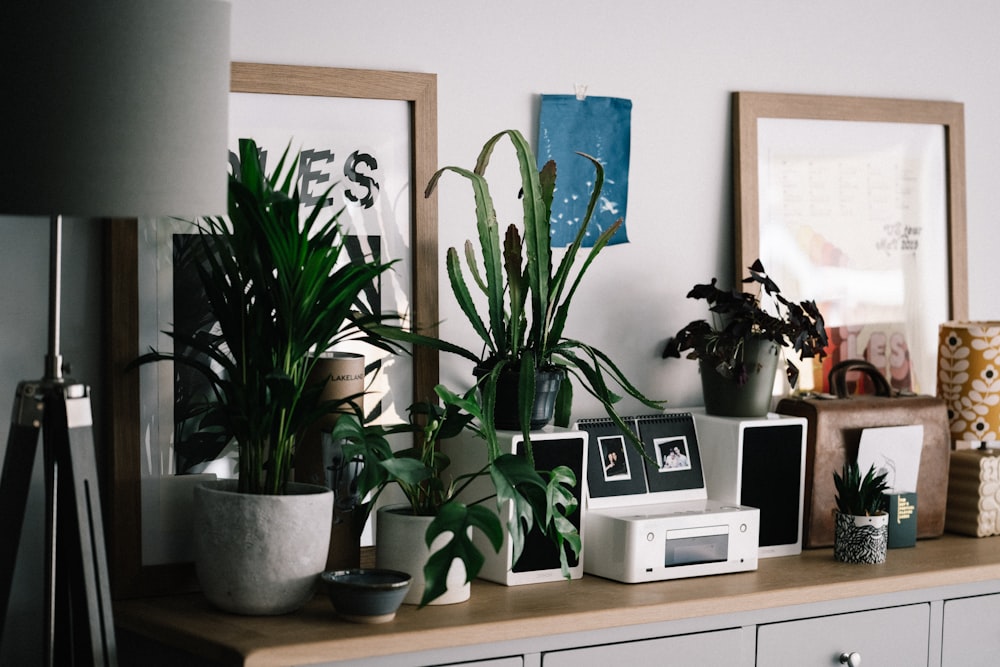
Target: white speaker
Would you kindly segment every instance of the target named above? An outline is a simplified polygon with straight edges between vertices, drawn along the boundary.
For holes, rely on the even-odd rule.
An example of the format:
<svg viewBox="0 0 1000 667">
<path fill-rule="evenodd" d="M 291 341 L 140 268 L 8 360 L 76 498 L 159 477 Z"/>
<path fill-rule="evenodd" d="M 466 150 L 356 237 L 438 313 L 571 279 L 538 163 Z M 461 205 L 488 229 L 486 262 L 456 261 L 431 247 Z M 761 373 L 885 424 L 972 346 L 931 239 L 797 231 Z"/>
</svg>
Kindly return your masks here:
<svg viewBox="0 0 1000 667">
<path fill-rule="evenodd" d="M 758 418 L 724 417 L 695 413 L 695 417 L 709 498 L 758 508 L 760 512 L 759 558 L 800 554 L 802 547 L 802 516 L 804 493 L 807 423 L 805 418 L 772 414 Z"/>
<path fill-rule="evenodd" d="M 503 541 L 499 554 L 479 531 L 474 531 L 473 542 L 486 559 L 478 577 L 509 586 L 563 580 L 558 549 L 536 526 L 527 535 L 524 548 L 519 558 L 514 563 L 512 546 L 506 526 L 513 514 L 511 503 L 506 501 L 499 517 L 504 527 Z M 572 493 L 577 501 L 577 509 L 568 517 L 583 538 L 583 490 L 587 451 L 588 436 L 585 431 L 546 427 L 530 434 L 531 444 L 536 470 L 551 470 L 560 465 L 568 467 L 576 475 L 577 483 Z M 465 431 L 460 435 L 441 443 L 442 451 L 450 458 L 452 474 L 456 475 L 481 470 L 487 461 L 485 443 L 469 431 Z M 463 491 L 459 499 L 468 502 L 496 495 L 488 475 L 479 477 Z M 501 453 L 523 454 L 525 450 L 523 434 L 518 431 L 497 431 Z M 568 551 L 571 578 L 577 579 L 583 576 L 582 548 L 578 559 Z M 494 498 L 481 504 L 496 512 L 498 508 Z"/>
</svg>

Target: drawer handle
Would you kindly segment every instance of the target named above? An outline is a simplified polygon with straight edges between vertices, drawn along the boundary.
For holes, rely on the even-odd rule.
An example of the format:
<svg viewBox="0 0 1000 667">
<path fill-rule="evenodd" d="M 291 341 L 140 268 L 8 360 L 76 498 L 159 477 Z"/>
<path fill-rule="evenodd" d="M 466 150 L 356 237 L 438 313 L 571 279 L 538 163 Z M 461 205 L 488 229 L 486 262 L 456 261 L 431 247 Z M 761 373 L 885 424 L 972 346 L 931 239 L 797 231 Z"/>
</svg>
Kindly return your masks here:
<svg viewBox="0 0 1000 667">
<path fill-rule="evenodd" d="M 840 654 L 839 658 L 839 662 L 850 667 L 860 667 L 861 663 L 861 655 L 857 652 L 851 652 L 849 653 L 845 652 Z"/>
</svg>

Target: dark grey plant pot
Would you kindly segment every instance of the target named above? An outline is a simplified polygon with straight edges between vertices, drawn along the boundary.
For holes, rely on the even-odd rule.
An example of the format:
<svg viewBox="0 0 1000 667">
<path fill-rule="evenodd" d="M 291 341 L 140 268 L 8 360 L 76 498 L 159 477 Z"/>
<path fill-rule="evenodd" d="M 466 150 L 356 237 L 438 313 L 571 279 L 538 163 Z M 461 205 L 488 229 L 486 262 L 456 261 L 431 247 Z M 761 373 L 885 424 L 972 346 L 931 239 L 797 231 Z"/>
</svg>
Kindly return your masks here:
<svg viewBox="0 0 1000 667">
<path fill-rule="evenodd" d="M 770 409 L 775 378 L 780 357 L 780 350 L 777 344 L 763 339 L 750 341 L 746 344 L 744 357 L 750 370 L 747 382 L 742 385 L 737 384 L 735 378 L 721 376 L 711 363 L 700 359 L 699 366 L 706 412 L 711 415 L 739 417 L 764 417 Z"/>
<path fill-rule="evenodd" d="M 835 511 L 834 557 L 838 561 L 847 563 L 874 564 L 885 563 L 888 540 L 888 514 L 884 512 L 869 516 L 856 516 Z"/>
<path fill-rule="evenodd" d="M 547 425 L 553 418 L 557 396 L 560 386 L 566 375 L 564 369 L 537 369 L 534 401 L 531 415 L 530 430 L 537 430 Z M 510 372 L 502 372 L 498 380 L 496 400 L 494 410 L 494 423 L 497 429 L 510 430 L 522 430 L 518 409 L 518 375 L 514 370 Z"/>
</svg>

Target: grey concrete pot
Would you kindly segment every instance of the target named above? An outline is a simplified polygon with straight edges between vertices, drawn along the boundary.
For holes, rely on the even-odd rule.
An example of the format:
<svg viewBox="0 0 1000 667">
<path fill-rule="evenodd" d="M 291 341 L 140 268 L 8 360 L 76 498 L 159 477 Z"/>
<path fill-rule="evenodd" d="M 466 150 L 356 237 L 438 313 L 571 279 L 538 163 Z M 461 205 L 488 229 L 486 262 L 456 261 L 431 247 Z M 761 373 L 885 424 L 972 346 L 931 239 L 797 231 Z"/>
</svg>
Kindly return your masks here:
<svg viewBox="0 0 1000 667">
<path fill-rule="evenodd" d="M 319 583 L 319 574 L 325 569 L 332 521 L 333 491 L 320 486 L 297 483 L 289 484 L 289 495 L 258 495 L 237 493 L 235 479 L 201 483 L 195 487 L 194 533 L 197 575 L 203 592 L 211 603 L 223 610 L 244 615 L 267 615 L 288 613 L 297 610 L 311 598 Z"/>
</svg>

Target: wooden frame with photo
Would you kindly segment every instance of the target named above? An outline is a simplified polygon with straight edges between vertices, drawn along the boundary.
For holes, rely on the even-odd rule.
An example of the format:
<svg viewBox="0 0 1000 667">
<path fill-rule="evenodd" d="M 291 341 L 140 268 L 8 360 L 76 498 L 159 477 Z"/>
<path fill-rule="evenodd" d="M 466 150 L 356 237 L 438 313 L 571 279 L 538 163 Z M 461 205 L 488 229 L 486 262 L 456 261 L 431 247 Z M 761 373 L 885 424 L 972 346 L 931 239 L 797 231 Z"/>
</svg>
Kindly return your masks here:
<svg viewBox="0 0 1000 667">
<path fill-rule="evenodd" d="M 933 393 L 937 328 L 945 320 L 967 318 L 967 299 L 963 104 L 953 102 L 789 94 L 738 92 L 733 94 L 733 132 L 735 203 L 735 276 L 738 281 L 757 257 L 791 300 L 816 299 L 832 332 L 830 363 L 847 356 L 876 356 L 897 388 Z M 826 370 L 817 366 L 800 378 L 800 388 L 822 390 Z"/>
<path fill-rule="evenodd" d="M 196 589 L 194 570 L 191 562 L 171 562 L 152 565 L 143 561 L 141 465 L 140 374 L 127 366 L 139 355 L 139 288 L 138 227 L 136 219 L 115 219 L 108 222 L 106 275 L 108 392 L 107 429 L 110 445 L 107 455 L 107 518 L 112 591 L 115 598 L 132 597 Z M 437 205 L 435 196 L 424 198 L 423 189 L 437 166 L 437 98 L 435 74 L 246 63 L 232 63 L 231 92 L 311 98 L 400 101 L 407 103 L 409 126 L 409 257 L 409 313 L 413 326 L 428 335 L 437 336 L 438 301 L 437 278 L 438 274 Z M 412 369 L 413 397 L 431 395 L 439 375 L 438 351 L 421 347 L 413 350 Z"/>
</svg>

